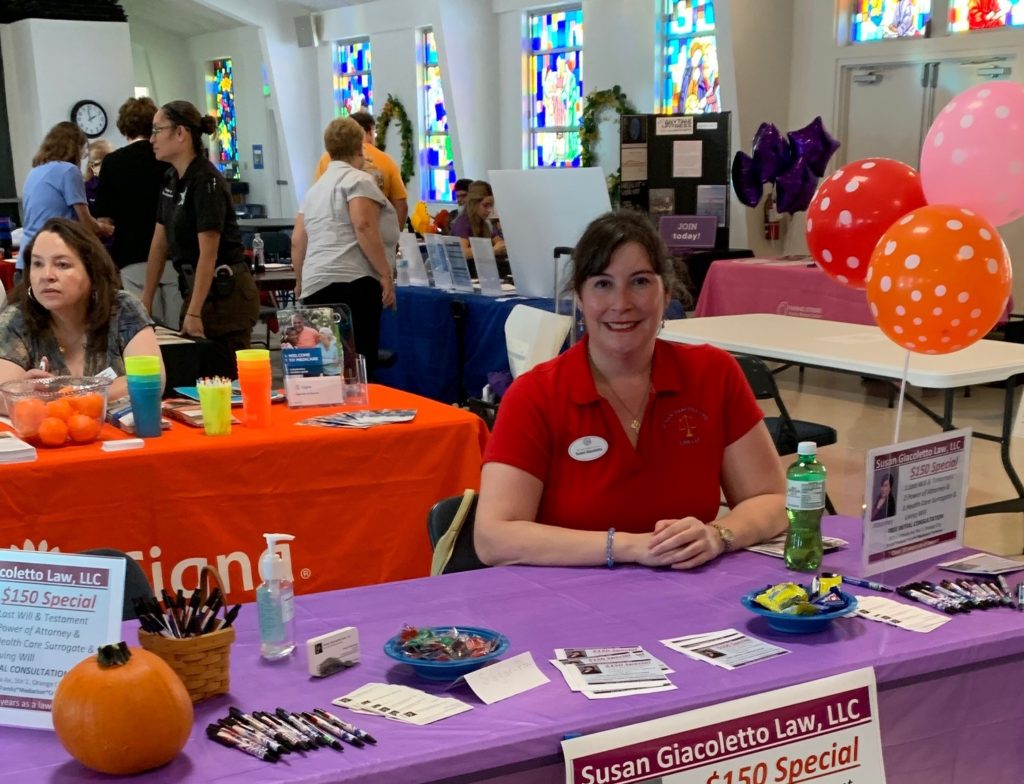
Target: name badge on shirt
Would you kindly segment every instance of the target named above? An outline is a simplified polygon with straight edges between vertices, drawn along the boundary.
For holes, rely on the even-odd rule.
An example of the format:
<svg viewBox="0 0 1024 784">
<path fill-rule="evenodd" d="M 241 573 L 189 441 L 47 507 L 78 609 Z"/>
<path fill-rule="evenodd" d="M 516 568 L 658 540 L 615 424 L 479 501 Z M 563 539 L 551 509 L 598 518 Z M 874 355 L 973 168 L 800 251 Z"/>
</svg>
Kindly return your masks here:
<svg viewBox="0 0 1024 784">
<path fill-rule="evenodd" d="M 568 454 L 573 459 L 582 462 L 589 462 L 598 459 L 607 453 L 609 448 L 608 443 L 605 439 L 599 436 L 586 436 L 577 439 L 570 444 L 568 448 Z"/>
</svg>

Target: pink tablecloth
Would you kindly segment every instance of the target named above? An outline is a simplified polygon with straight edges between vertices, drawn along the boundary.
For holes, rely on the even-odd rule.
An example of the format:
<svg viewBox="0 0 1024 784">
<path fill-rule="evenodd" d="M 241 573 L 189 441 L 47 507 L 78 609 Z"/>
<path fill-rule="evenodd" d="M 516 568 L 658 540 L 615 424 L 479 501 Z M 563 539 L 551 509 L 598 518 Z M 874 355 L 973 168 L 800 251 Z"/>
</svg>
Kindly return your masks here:
<svg viewBox="0 0 1024 784">
<path fill-rule="evenodd" d="M 740 260 L 717 260 L 710 266 L 695 309 L 695 316 L 716 316 L 755 313 L 768 313 L 873 325 L 874 321 L 869 310 L 864 291 L 843 286 L 833 281 L 808 258 L 807 262 L 773 261 L 760 257 Z"/>
</svg>

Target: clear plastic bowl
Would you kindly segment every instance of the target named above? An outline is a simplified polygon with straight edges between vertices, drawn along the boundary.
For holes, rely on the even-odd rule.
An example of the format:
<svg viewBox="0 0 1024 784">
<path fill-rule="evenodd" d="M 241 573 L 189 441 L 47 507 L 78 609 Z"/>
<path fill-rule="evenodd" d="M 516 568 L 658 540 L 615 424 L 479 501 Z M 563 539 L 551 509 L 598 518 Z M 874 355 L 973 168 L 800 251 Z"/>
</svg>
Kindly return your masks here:
<svg viewBox="0 0 1024 784">
<path fill-rule="evenodd" d="M 108 392 L 111 381 L 105 378 L 91 377 L 62 376 L 42 379 L 23 379 L 0 384 L 0 393 L 5 403 L 7 412 L 19 437 L 44 447 L 59 447 L 68 444 L 82 444 L 94 442 L 99 435 L 105 420 Z"/>
</svg>

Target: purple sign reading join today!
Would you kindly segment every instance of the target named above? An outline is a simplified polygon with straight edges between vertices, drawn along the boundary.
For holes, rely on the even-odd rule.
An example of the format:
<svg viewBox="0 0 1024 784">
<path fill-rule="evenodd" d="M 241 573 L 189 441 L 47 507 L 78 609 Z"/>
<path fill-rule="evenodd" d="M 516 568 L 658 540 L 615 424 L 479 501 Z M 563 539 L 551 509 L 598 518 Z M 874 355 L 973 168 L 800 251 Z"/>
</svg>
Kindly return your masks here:
<svg viewBox="0 0 1024 784">
<path fill-rule="evenodd" d="M 669 248 L 714 248 L 718 221 L 717 216 L 709 215 L 673 215 L 671 216 L 661 216 L 659 222 L 659 233 Z"/>
</svg>

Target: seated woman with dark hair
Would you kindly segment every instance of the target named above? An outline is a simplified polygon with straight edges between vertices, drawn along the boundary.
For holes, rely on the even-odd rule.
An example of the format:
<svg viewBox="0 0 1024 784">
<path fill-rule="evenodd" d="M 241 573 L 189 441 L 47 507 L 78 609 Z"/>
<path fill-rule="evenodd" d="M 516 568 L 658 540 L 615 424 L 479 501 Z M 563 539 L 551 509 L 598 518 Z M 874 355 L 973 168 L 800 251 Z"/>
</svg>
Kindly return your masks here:
<svg viewBox="0 0 1024 784">
<path fill-rule="evenodd" d="M 481 559 L 489 564 L 592 565 L 627 562 L 689 570 L 728 552 L 769 539 L 785 529 L 785 478 L 761 411 L 735 358 L 712 346 L 683 346 L 656 339 L 669 297 L 671 270 L 664 245 L 646 216 L 624 211 L 604 214 L 588 226 L 573 252 L 573 287 L 579 299 L 587 331 L 585 338 L 560 356 L 518 377 L 507 393 L 485 452 L 475 529 L 475 545 Z M 722 492 L 731 509 L 717 520 Z"/>
<path fill-rule="evenodd" d="M 488 182 L 480 180 L 472 183 L 468 188 L 464 207 L 452 223 L 450 233 L 461 238 L 464 251 L 467 258 L 473 258 L 469 237 L 491 238 L 495 254 L 502 254 L 506 253 L 504 240 L 500 233 L 494 233 L 487 219 L 494 209 L 495 203 L 492 188 Z"/>
<path fill-rule="evenodd" d="M 127 395 L 124 357 L 138 355 L 161 356 L 151 319 L 135 297 L 120 289 L 117 271 L 109 255 L 96 238 L 78 223 L 65 219 L 50 219 L 26 247 L 27 272 L 13 293 L 12 305 L 0 313 L 0 382 L 25 378 L 43 378 L 53 375 L 96 376 L 108 368 L 118 376 L 109 389 L 109 398 L 114 399 Z"/>
</svg>

